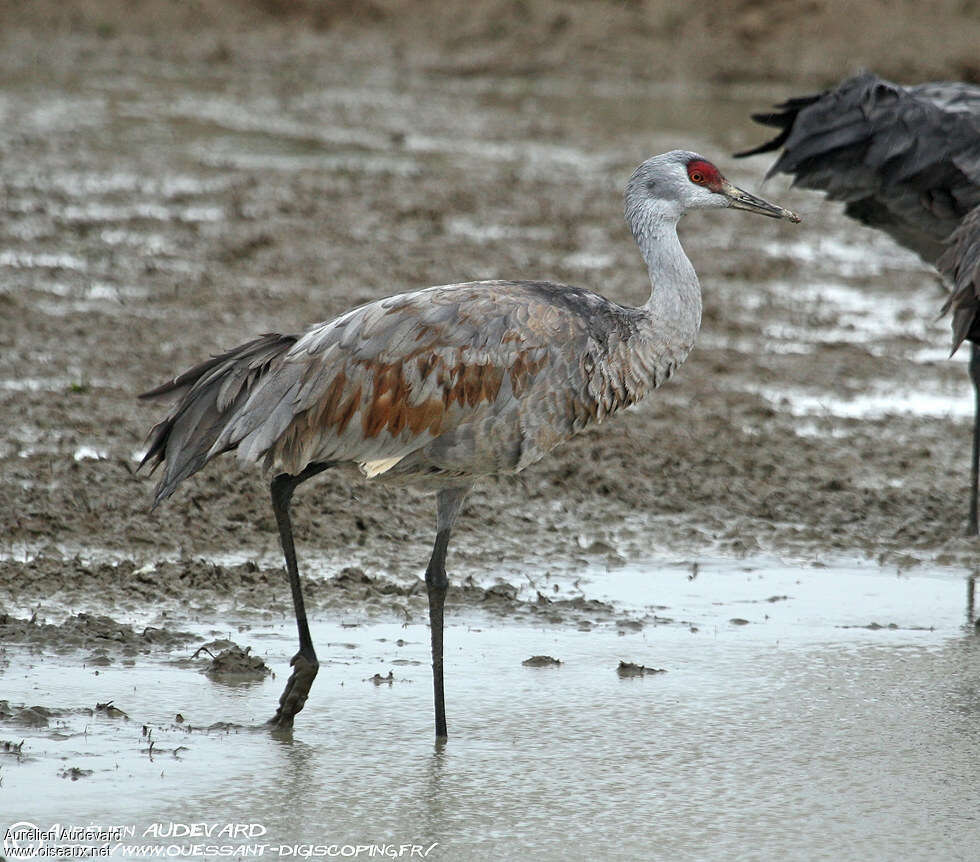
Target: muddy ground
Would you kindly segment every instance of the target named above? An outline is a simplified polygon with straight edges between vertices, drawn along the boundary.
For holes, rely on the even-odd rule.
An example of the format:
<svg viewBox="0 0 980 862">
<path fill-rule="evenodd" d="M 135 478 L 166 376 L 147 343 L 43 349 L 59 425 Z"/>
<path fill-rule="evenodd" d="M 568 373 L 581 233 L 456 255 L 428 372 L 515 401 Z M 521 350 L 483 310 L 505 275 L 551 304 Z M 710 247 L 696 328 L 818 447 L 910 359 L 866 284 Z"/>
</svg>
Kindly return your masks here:
<svg viewBox="0 0 980 862">
<path fill-rule="evenodd" d="M 164 508 L 148 510 L 154 478 L 134 472 L 145 435 L 162 410 L 134 397 L 214 352 L 269 330 L 292 332 L 362 301 L 419 286 L 490 277 L 536 277 L 587 285 L 621 302 L 643 302 L 647 279 L 621 216 L 621 188 L 633 165 L 651 152 L 681 146 L 704 150 L 741 184 L 758 191 L 766 161 L 734 162 L 728 153 L 760 138 L 747 115 L 784 95 L 813 89 L 865 65 L 901 80 L 977 77 L 978 11 L 973 2 L 902 4 L 903 15 L 880 14 L 887 4 L 726 2 L 704 17 L 686 4 L 529 2 L 437 4 L 180 4 L 3 4 L 0 64 L 0 414 L 1 608 L 22 619 L 35 608 L 179 606 L 205 582 L 222 598 L 259 610 L 286 601 L 265 478 L 223 459 L 188 481 Z M 701 342 L 679 375 L 638 410 L 583 435 L 519 477 L 486 482 L 472 495 L 450 552 L 453 576 L 488 578 L 456 598 L 483 602 L 493 580 L 563 566 L 653 558 L 772 553 L 816 561 L 842 553 L 900 563 L 974 564 L 977 540 L 964 538 L 970 396 L 962 364 L 945 362 L 946 322 L 934 322 L 944 292 L 929 270 L 882 238 L 846 223 L 837 208 L 773 181 L 764 193 L 806 216 L 801 227 L 726 212 L 689 218 L 681 236 L 703 282 L 705 312 Z M 382 592 L 392 583 L 412 616 L 424 613 L 410 585 L 424 569 L 434 522 L 432 498 L 335 472 L 312 481 L 297 494 L 297 532 L 315 606 L 330 606 L 329 589 L 347 567 Z M 836 410 L 871 391 L 900 396 L 908 391 L 948 400 L 952 411 Z M 858 312 L 819 293 L 827 283 L 869 300 Z M 827 403 L 803 416 L 783 390 Z"/>
</svg>

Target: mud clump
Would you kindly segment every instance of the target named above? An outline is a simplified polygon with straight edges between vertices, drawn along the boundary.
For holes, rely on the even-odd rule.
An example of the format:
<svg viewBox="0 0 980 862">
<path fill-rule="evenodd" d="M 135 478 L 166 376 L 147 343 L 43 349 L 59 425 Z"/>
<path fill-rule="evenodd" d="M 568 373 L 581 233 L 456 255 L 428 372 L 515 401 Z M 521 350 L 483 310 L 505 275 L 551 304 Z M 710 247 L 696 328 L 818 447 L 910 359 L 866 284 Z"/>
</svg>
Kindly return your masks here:
<svg viewBox="0 0 980 862">
<path fill-rule="evenodd" d="M 204 559 L 159 562 L 141 566 L 131 560 L 94 564 L 75 558 L 40 555 L 23 565 L 0 560 L 0 595 L 20 589 L 19 602 L 77 604 L 94 598 L 116 607 L 139 609 L 156 606 L 164 617 L 188 612 L 219 613 L 224 606 L 236 612 L 292 615 L 292 605 L 282 569 L 249 562 L 223 566 Z M 194 636 L 162 627 L 148 627 L 139 631 L 103 615 L 79 613 L 55 628 L 35 618 L 21 621 L 7 614 L 0 616 L 0 637 L 10 643 L 34 643 L 68 649 L 88 649 L 95 666 L 112 661 L 114 648 L 128 655 L 156 647 L 173 648 L 185 645 Z M 350 612 L 371 618 L 426 619 L 428 603 L 423 580 L 417 576 L 406 580 L 372 575 L 359 566 L 345 566 L 331 578 L 303 577 L 306 606 L 317 611 Z M 523 597 L 516 586 L 502 581 L 484 587 L 468 576 L 459 583 L 451 583 L 446 606 L 451 611 L 462 609 L 559 625 L 625 624 L 612 604 L 582 596 L 556 598 L 538 591 L 533 599 Z M 627 623 L 631 628 L 670 621 L 654 615 Z M 208 644 L 213 654 L 234 645 L 228 641 Z"/>
<path fill-rule="evenodd" d="M 80 650 L 93 650 L 89 657 L 94 665 L 105 664 L 110 649 L 128 654 L 147 652 L 156 648 L 168 650 L 180 645 L 193 637 L 189 633 L 146 627 L 139 631 L 108 616 L 83 613 L 70 616 L 60 624 L 48 623 L 38 619 L 36 615 L 28 619 L 17 618 L 3 612 L 0 616 L 0 640 L 7 644 L 19 644 L 51 648 L 61 652 Z"/>
<path fill-rule="evenodd" d="M 215 655 L 205 646 L 201 648 L 195 653 L 195 657 L 203 651 L 208 653 L 212 658 L 205 672 L 211 678 L 227 681 L 232 680 L 259 680 L 272 673 L 270 669 L 262 658 L 251 654 L 251 647 L 243 648 L 236 644 L 231 643 Z"/>
<path fill-rule="evenodd" d="M 36 707 L 23 708 L 19 710 L 10 717 L 9 721 L 13 724 L 28 728 L 36 728 L 47 727 L 49 723 L 49 718 L 52 713 L 43 707 L 35 706 Z"/>
<path fill-rule="evenodd" d="M 871 631 L 933 631 L 932 627 L 928 626 L 900 626 L 894 622 L 883 624 L 873 621 L 864 625 L 840 625 L 836 628 L 847 629 L 863 629 Z"/>
<path fill-rule="evenodd" d="M 522 666 L 539 668 L 546 667 L 557 667 L 562 666 L 563 662 L 553 657 L 544 655 L 536 655 L 522 661 Z"/>
<path fill-rule="evenodd" d="M 103 714 L 111 718 L 119 718 L 129 720 L 128 714 L 114 705 L 113 701 L 96 703 L 95 712 Z"/>
<path fill-rule="evenodd" d="M 230 595 L 249 606 L 276 605 L 276 595 L 288 600 L 288 588 L 281 569 L 261 569 L 252 561 L 229 567 L 198 560 L 177 562 L 163 561 L 142 565 L 133 560 L 93 563 L 77 557 L 70 558 L 40 553 L 24 564 L 0 559 L 0 594 L 17 597 L 19 603 L 24 601 L 76 605 L 97 593 L 104 603 L 135 608 L 161 606 L 186 610 L 188 597 L 198 606 L 217 601 Z M 148 630 L 147 638 L 157 637 L 158 632 Z"/>
<path fill-rule="evenodd" d="M 60 777 L 76 781 L 81 778 L 91 776 L 94 771 L 90 769 L 85 769 L 78 767 L 67 767 L 60 770 L 58 774 Z"/>
<path fill-rule="evenodd" d="M 84 662 L 85 666 L 92 667 L 101 667 L 110 666 L 113 662 L 113 658 L 109 655 L 105 649 L 98 649 L 85 658 Z"/>
<path fill-rule="evenodd" d="M 0 721 L 10 725 L 34 729 L 47 728 L 53 721 L 57 722 L 73 715 L 92 716 L 95 710 L 86 707 L 78 708 L 58 708 L 39 705 L 28 706 L 24 705 L 13 705 L 3 699 L 0 703 Z M 9 745 L 4 751 L 11 751 Z"/>
<path fill-rule="evenodd" d="M 622 678 L 632 678 L 667 673 L 666 669 L 660 668 L 653 668 L 638 664 L 621 660 L 617 668 L 618 675 Z"/>
</svg>

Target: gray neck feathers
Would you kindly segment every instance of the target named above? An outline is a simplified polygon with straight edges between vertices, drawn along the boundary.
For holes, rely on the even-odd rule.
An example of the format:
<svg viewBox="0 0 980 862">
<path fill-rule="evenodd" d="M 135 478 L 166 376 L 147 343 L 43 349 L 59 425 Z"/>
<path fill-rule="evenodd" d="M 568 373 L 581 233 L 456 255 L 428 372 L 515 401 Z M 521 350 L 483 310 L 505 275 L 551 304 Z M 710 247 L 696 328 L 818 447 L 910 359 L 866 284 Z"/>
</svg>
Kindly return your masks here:
<svg viewBox="0 0 980 862">
<path fill-rule="evenodd" d="M 700 285 L 696 274 L 680 243 L 675 229 L 682 212 L 678 207 L 646 198 L 638 200 L 628 195 L 626 210 L 627 220 L 649 271 L 651 286 L 650 297 L 642 308 L 646 321 L 642 350 L 656 386 L 686 359 L 693 346 L 700 325 L 702 308 Z"/>
</svg>

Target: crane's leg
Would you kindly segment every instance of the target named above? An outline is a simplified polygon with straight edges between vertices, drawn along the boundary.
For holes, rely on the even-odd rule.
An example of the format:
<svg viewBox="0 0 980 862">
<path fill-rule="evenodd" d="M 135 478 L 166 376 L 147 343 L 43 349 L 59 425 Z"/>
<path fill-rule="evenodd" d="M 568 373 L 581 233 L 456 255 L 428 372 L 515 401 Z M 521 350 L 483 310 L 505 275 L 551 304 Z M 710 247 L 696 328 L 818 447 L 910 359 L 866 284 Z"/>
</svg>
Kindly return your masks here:
<svg viewBox="0 0 980 862">
<path fill-rule="evenodd" d="M 299 652 L 291 659 L 292 672 L 281 698 L 275 715 L 268 723 L 278 728 L 287 729 L 292 727 L 294 716 L 303 709 L 319 667 L 309 629 L 298 571 L 289 510 L 292 495 L 296 487 L 304 481 L 332 466 L 333 462 L 309 464 L 300 474 L 280 474 L 273 479 L 271 485 L 272 503 L 278 527 L 293 599 L 299 638 Z"/>
<path fill-rule="evenodd" d="M 967 529 L 967 535 L 976 536 L 980 533 L 978 526 L 978 482 L 980 482 L 980 346 L 971 342 L 971 355 L 969 365 L 969 370 L 975 391 L 975 417 L 972 446 L 970 501 Z"/>
<path fill-rule="evenodd" d="M 451 531 L 469 489 L 468 487 L 441 490 L 437 496 L 437 534 L 425 576 L 429 605 L 435 712 L 435 734 L 438 741 L 448 738 L 445 708 L 443 664 L 443 623 L 445 599 L 449 583 L 445 568 L 446 557 Z"/>
</svg>

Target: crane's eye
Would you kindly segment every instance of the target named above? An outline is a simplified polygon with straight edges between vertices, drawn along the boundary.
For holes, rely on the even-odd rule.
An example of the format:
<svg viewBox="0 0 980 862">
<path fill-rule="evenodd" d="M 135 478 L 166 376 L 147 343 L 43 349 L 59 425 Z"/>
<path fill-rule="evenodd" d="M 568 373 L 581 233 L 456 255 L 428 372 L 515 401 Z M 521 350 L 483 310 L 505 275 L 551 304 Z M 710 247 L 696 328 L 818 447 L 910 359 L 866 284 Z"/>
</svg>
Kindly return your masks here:
<svg viewBox="0 0 980 862">
<path fill-rule="evenodd" d="M 703 160 L 693 160 L 687 164 L 687 172 L 689 180 L 693 183 L 701 186 L 713 191 L 717 190 L 716 185 L 722 181 L 722 178 L 715 167 L 711 164 Z"/>
</svg>

